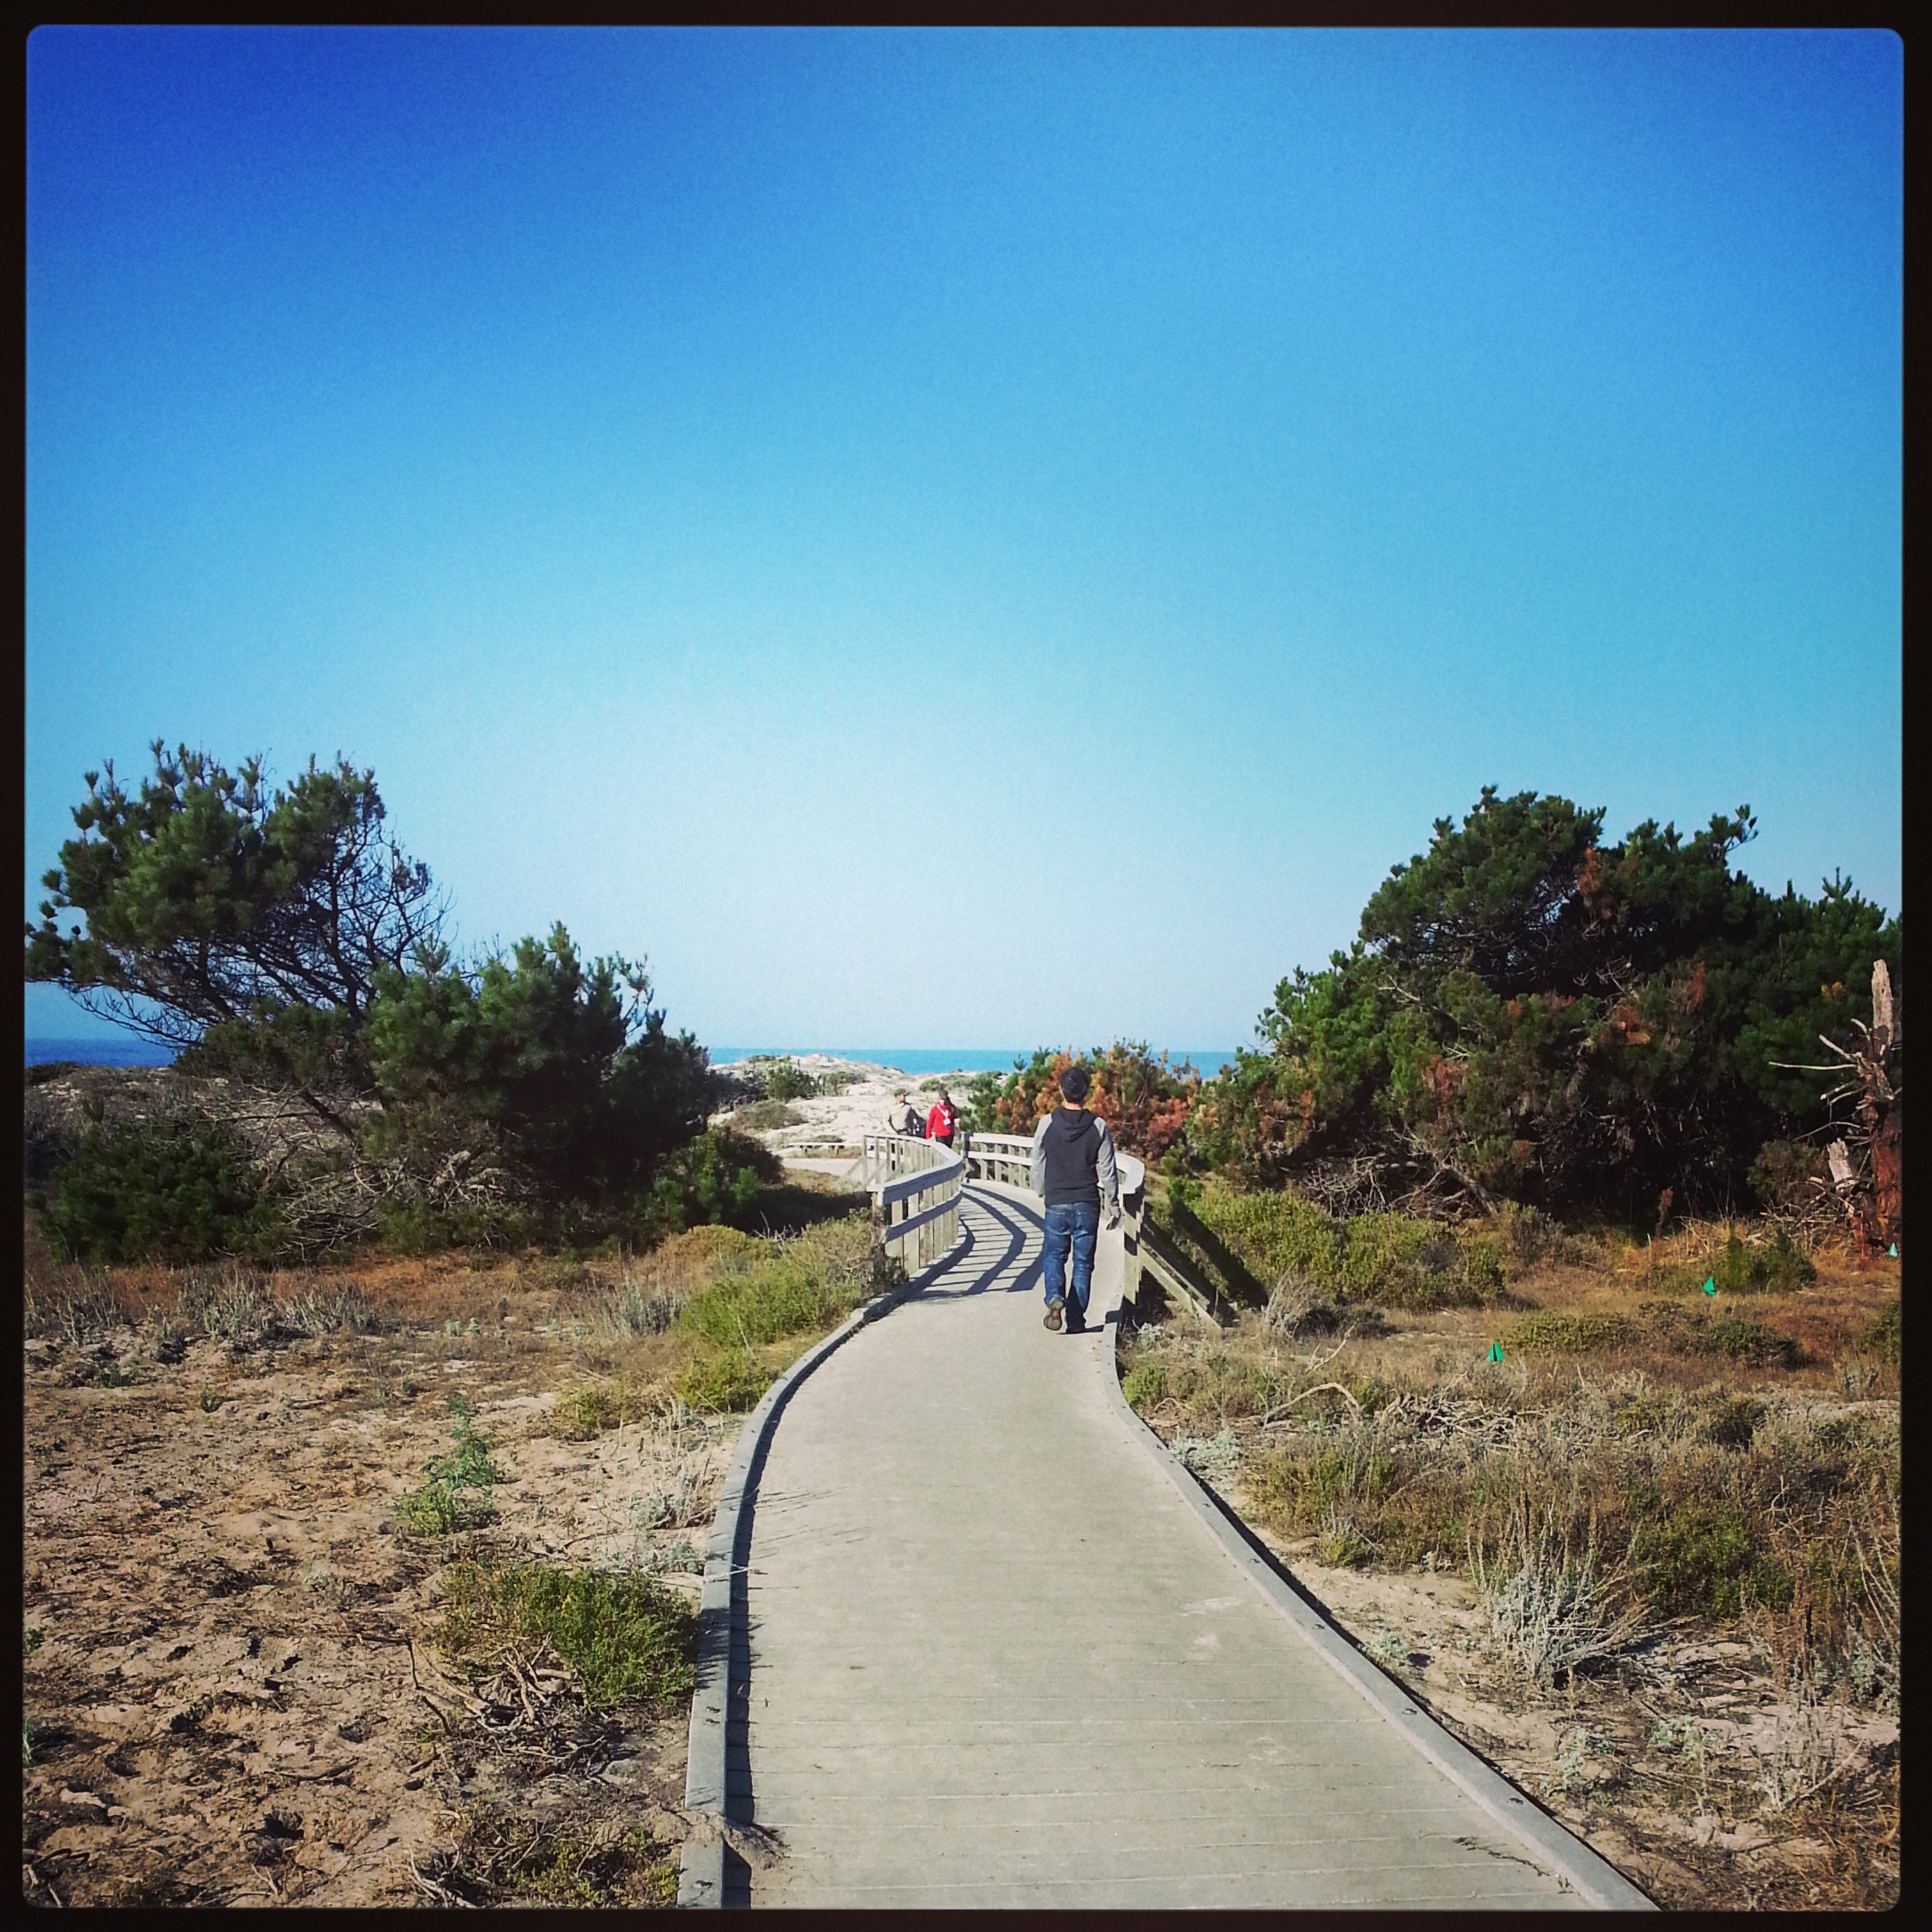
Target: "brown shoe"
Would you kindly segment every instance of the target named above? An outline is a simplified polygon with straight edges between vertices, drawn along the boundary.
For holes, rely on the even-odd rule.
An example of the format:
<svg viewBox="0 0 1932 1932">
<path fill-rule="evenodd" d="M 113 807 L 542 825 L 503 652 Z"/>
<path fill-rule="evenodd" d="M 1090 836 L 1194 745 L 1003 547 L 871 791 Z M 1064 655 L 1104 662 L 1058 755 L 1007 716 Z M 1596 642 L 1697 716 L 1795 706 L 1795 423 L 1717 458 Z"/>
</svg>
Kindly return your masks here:
<svg viewBox="0 0 1932 1932">
<path fill-rule="evenodd" d="M 1056 1297 L 1049 1302 L 1044 1318 L 1044 1326 L 1049 1330 L 1057 1331 L 1062 1327 L 1065 1303 L 1063 1298 Z"/>
</svg>

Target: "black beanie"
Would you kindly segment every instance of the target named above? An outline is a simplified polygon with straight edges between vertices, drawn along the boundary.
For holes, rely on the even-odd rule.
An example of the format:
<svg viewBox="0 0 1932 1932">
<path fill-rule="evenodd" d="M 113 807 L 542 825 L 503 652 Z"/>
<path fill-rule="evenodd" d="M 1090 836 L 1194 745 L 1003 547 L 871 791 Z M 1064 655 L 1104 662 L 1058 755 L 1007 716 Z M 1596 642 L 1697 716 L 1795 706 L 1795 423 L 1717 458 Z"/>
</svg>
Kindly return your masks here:
<svg viewBox="0 0 1932 1932">
<path fill-rule="evenodd" d="M 1090 1085 L 1090 1075 L 1084 1067 L 1075 1065 L 1068 1068 L 1061 1074 L 1059 1082 L 1062 1094 L 1065 1101 L 1079 1106 L 1086 1099 Z"/>
</svg>

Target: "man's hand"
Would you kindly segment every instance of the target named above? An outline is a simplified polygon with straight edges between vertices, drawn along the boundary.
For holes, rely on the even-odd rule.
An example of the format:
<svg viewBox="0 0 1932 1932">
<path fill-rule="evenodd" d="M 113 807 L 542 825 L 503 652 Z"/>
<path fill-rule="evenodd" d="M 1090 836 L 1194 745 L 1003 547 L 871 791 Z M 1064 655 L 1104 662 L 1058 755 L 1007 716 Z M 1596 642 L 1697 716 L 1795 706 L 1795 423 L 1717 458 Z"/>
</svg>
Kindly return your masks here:
<svg viewBox="0 0 1932 1932">
<path fill-rule="evenodd" d="M 1121 1220 L 1121 1214 L 1118 1205 L 1109 1208 L 1105 1222 L 1105 1228 L 1110 1231 L 1119 1227 Z"/>
</svg>

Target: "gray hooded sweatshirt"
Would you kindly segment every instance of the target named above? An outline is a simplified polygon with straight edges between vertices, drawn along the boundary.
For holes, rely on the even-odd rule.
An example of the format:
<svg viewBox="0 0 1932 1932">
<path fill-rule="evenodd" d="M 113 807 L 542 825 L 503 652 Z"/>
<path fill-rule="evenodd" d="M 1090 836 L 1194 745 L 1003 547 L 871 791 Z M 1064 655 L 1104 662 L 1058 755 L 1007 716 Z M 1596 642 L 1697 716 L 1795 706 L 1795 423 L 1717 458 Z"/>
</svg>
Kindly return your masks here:
<svg viewBox="0 0 1932 1932">
<path fill-rule="evenodd" d="M 1095 1114 L 1062 1108 L 1041 1118 L 1036 1128 L 1031 1152 L 1031 1184 L 1048 1207 L 1077 1202 L 1104 1205 L 1112 1213 L 1120 1208 L 1118 1173 L 1113 1146 L 1106 1122 Z"/>
</svg>

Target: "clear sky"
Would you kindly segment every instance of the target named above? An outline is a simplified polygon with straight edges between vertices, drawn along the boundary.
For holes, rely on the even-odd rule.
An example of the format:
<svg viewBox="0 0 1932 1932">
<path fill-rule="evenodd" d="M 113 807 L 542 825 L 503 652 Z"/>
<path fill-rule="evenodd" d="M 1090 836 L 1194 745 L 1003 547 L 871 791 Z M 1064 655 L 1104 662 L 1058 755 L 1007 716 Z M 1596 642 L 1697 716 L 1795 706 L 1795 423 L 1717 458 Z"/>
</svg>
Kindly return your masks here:
<svg viewBox="0 0 1932 1932">
<path fill-rule="evenodd" d="M 1901 44 L 1885 32 L 40 30 L 28 42 L 26 897 L 30 914 L 91 765 L 138 773 L 156 735 L 294 772 L 312 751 L 373 766 L 403 842 L 447 884 L 466 942 L 566 925 L 587 949 L 645 954 L 670 1020 L 717 1042 L 1233 1045 L 1285 973 L 1346 943 L 1375 883 L 1490 782 L 1606 806 L 1611 836 L 1652 815 L 1690 828 L 1747 801 L 1762 829 L 1741 862 L 1774 890 L 1841 868 L 1888 908 L 1900 903 Z M 31 1031 L 74 1030 L 61 995 L 29 989 Z"/>
</svg>

